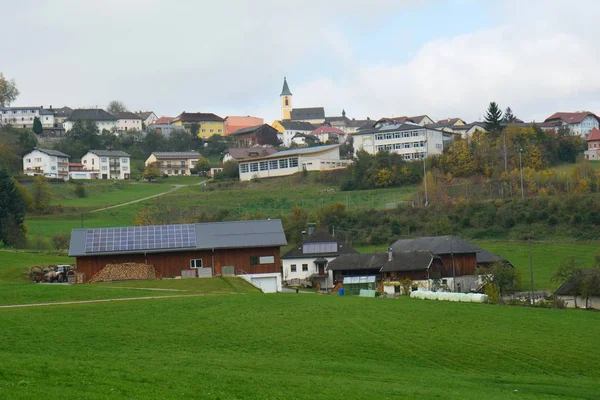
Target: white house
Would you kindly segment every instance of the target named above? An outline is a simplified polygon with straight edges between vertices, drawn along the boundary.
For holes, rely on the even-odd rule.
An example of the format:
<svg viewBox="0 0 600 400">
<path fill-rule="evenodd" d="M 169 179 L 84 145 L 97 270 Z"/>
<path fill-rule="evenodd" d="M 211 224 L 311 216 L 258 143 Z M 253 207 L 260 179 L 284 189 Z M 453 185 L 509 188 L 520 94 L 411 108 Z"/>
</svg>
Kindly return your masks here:
<svg viewBox="0 0 600 400">
<path fill-rule="evenodd" d="M 298 121 L 283 120 L 278 122 L 283 128 L 283 132 L 280 132 L 282 135 L 278 138 L 283 142 L 283 146 L 290 147 L 292 143 L 292 139 L 299 133 L 304 134 L 310 134 L 315 128 L 315 126 L 308 122 Z"/>
<path fill-rule="evenodd" d="M 585 137 L 592 129 L 596 128 L 596 129 L 600 128 L 599 118 L 593 113 L 586 111 L 582 111 L 580 112 L 558 112 L 552 115 L 545 120 L 546 123 L 550 123 L 556 126 L 557 128 L 562 127 L 566 127 L 571 131 L 573 135 L 577 135 Z"/>
<path fill-rule="evenodd" d="M 5 107 L 0 109 L 0 125 L 10 125 L 21 128 L 32 128 L 35 117 L 39 118 L 43 128 L 51 128 L 55 127 L 55 114 L 52 109 L 45 109 L 42 107 Z"/>
<path fill-rule="evenodd" d="M 394 153 L 401 154 L 405 160 L 413 160 L 425 158 L 429 155 L 441 154 L 444 148 L 444 142 L 452 140 L 452 134 L 445 133 L 441 131 L 407 123 L 403 124 L 398 124 L 384 125 L 378 128 L 361 130 L 353 135 L 355 155 L 360 150 L 364 150 L 370 154 L 375 154 L 381 151 L 388 151 Z"/>
<path fill-rule="evenodd" d="M 131 168 L 130 155 L 122 151 L 94 150 L 90 150 L 82 157 L 81 161 L 84 166 L 84 171 L 98 173 L 99 179 L 115 179 L 117 180 L 130 179 L 131 173 Z"/>
<path fill-rule="evenodd" d="M 116 126 L 116 130 L 119 132 L 134 131 L 142 131 L 142 125 L 143 119 L 138 115 L 134 113 L 130 112 L 120 112 L 116 114 L 117 119 L 118 118 Z"/>
<path fill-rule="evenodd" d="M 152 163 L 157 163 L 158 167 L 162 174 L 171 176 L 174 175 L 191 175 L 191 171 L 195 166 L 200 157 L 199 153 L 193 151 L 191 152 L 153 152 L 144 163 L 147 166 Z"/>
<path fill-rule="evenodd" d="M 340 242 L 326 231 L 316 230 L 314 225 L 309 224 L 303 242 L 296 245 L 281 257 L 283 268 L 283 281 L 289 284 L 298 284 L 304 286 L 317 286 L 321 289 L 331 289 L 333 286 L 333 272 L 326 269 L 328 263 L 340 255 L 358 253 L 346 244 Z"/>
<path fill-rule="evenodd" d="M 158 119 L 157 115 L 152 111 L 146 111 L 142 112 L 137 112 L 136 114 L 141 118 L 143 123 L 147 127 L 155 123 Z"/>
<path fill-rule="evenodd" d="M 34 150 L 23 157 L 23 170 L 24 174 L 32 176 L 39 175 L 47 176 L 45 177 L 68 179 L 69 167 L 68 168 L 69 157 L 70 156 L 59 151 L 46 149 L 34 148 Z"/>
<path fill-rule="evenodd" d="M 102 109 L 74 109 L 69 116 L 63 123 L 64 132 L 69 132 L 77 121 L 91 121 L 95 123 L 100 133 L 104 130 L 114 132 L 117 128 L 118 118 Z"/>
<path fill-rule="evenodd" d="M 321 143 L 325 143 L 329 142 L 334 144 L 337 143 L 344 143 L 346 140 L 346 135 L 344 131 L 335 127 L 327 126 L 321 126 L 313 131 L 311 134 L 317 137 Z"/>
<path fill-rule="evenodd" d="M 262 178 L 292 175 L 303 170 L 312 171 L 320 171 L 333 169 L 344 168 L 353 161 L 340 159 L 339 149 L 340 145 L 328 145 L 326 146 L 320 146 L 281 151 L 268 156 L 257 158 L 239 163 L 239 173 L 241 181 L 246 181 L 255 178 Z"/>
<path fill-rule="evenodd" d="M 297 132 L 291 140 L 291 144 L 294 145 L 301 147 L 317 144 L 321 143 L 320 142 L 319 138 L 310 134 L 298 133 Z"/>
</svg>

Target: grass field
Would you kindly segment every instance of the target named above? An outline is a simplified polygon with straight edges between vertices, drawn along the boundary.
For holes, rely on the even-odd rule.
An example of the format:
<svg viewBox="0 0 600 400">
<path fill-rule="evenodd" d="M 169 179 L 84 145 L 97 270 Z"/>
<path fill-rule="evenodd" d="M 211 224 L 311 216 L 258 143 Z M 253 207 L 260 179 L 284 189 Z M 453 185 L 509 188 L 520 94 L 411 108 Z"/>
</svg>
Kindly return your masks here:
<svg viewBox="0 0 600 400">
<path fill-rule="evenodd" d="M 600 349 L 596 344 L 600 329 L 600 314 L 582 311 L 537 309 L 413 300 L 368 299 L 355 297 L 283 294 L 275 295 L 247 294 L 74 305 L 37 308 L 0 310 L 0 323 L 3 339 L 0 343 L 0 398 L 15 399 L 158 399 L 204 398 L 209 399 L 362 399 L 366 398 L 457 399 L 596 399 L 600 389 L 600 370 L 597 365 Z"/>
<path fill-rule="evenodd" d="M 572 164 L 566 164 L 560 165 L 554 168 L 557 172 L 564 173 L 569 173 L 578 165 L 574 163 Z M 595 171 L 599 171 L 600 173 L 600 161 L 588 161 L 590 160 L 586 161 Z"/>
</svg>

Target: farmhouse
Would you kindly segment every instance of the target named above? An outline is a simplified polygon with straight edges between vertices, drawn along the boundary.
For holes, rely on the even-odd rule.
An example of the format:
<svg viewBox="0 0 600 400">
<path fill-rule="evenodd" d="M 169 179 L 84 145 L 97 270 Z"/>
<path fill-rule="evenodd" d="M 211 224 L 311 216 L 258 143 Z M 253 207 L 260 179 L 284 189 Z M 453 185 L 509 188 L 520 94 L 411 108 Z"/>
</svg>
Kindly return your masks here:
<svg viewBox="0 0 600 400">
<path fill-rule="evenodd" d="M 200 154 L 194 151 L 188 152 L 153 152 L 145 162 L 146 166 L 156 162 L 161 174 L 171 175 L 191 175 L 191 171 L 195 166 L 197 162 L 200 158 Z"/>
<path fill-rule="evenodd" d="M 346 167 L 352 160 L 341 160 L 339 152 L 340 145 L 328 145 L 326 146 L 321 146 L 289 150 L 278 152 L 271 155 L 253 159 L 252 161 L 240 162 L 239 167 L 240 181 L 246 181 L 255 178 L 264 178 L 291 175 L 304 169 L 308 171 L 319 171 Z"/>
<path fill-rule="evenodd" d="M 313 225 L 309 225 L 306 235 L 302 243 L 297 244 L 282 257 L 283 273 L 283 280 L 288 283 L 295 283 L 313 286 L 322 289 L 333 288 L 333 272 L 326 269 L 327 265 L 338 256 L 348 254 L 356 254 L 357 252 L 349 246 L 339 241 L 326 231 L 315 229 Z"/>
<path fill-rule="evenodd" d="M 280 274 L 280 247 L 287 244 L 281 220 L 256 220 L 250 221 L 124 227 L 106 228 L 74 229 L 71 235 L 69 256 L 76 258 L 77 271 L 84 273 L 87 281 L 109 264 L 140 263 L 152 265 L 162 277 L 171 278 L 184 275 L 201 276 L 272 274 Z"/>
<path fill-rule="evenodd" d="M 278 131 L 274 128 L 266 124 L 261 125 L 240 129 L 239 129 L 229 134 L 233 141 L 240 147 L 263 145 L 277 146 L 279 144 Z"/>
<path fill-rule="evenodd" d="M 600 290 L 598 287 L 600 284 L 600 272 L 596 269 L 583 269 L 579 275 L 574 274 L 564 282 L 555 290 L 554 294 L 564 301 L 567 308 L 583 308 L 600 309 Z M 584 286 L 579 283 L 583 279 L 587 280 L 590 283 L 595 283 L 595 290 L 592 290 L 588 298 L 583 297 L 580 290 L 578 290 L 578 286 Z"/>
</svg>

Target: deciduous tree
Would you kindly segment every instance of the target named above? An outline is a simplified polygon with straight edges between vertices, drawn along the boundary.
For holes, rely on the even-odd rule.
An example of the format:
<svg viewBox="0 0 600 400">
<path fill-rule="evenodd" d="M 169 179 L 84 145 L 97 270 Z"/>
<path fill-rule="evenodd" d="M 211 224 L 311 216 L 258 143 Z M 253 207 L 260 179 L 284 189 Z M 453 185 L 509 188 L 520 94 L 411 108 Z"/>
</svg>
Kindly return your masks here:
<svg viewBox="0 0 600 400">
<path fill-rule="evenodd" d="M 46 178 L 41 175 L 35 176 L 31 189 L 34 202 L 34 209 L 39 212 L 43 213 L 48 211 L 50 203 L 52 197 L 50 187 Z"/>
<path fill-rule="evenodd" d="M 0 107 L 7 107 L 18 97 L 20 93 L 18 89 L 14 80 L 7 80 L 0 71 Z"/>
<path fill-rule="evenodd" d="M 20 194 L 16 183 L 13 178 L 9 175 L 7 171 L 2 169 L 0 172 L 0 241 L 9 246 L 20 247 L 26 243 L 24 222 L 25 214 L 25 205 L 23 199 Z"/>
<path fill-rule="evenodd" d="M 158 163 L 154 162 L 147 165 L 144 169 L 143 178 L 151 182 L 155 180 L 156 179 L 161 177 L 161 173 L 159 168 Z"/>
<path fill-rule="evenodd" d="M 124 103 L 118 100 L 113 100 L 108 104 L 107 109 L 106 111 L 114 115 L 119 113 L 128 111 L 128 110 Z"/>
<path fill-rule="evenodd" d="M 199 175 L 205 175 L 211 168 L 212 167 L 210 161 L 206 158 L 201 156 L 192 170 L 195 173 Z"/>
</svg>

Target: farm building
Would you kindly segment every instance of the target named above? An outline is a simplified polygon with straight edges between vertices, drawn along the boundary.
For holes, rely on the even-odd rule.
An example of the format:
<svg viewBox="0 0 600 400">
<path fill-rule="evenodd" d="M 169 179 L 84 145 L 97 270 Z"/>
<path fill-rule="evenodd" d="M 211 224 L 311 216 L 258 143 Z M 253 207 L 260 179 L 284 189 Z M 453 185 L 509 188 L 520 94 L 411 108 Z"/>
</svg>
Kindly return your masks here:
<svg viewBox="0 0 600 400">
<path fill-rule="evenodd" d="M 288 283 L 314 286 L 323 289 L 329 289 L 333 287 L 333 272 L 326 269 L 327 265 L 338 256 L 346 254 L 356 254 L 357 252 L 349 246 L 339 241 L 326 231 L 319 230 L 315 229 L 313 225 L 309 225 L 308 229 L 303 242 L 296 245 L 290 250 L 282 256 L 283 272 L 283 280 Z"/>
<path fill-rule="evenodd" d="M 554 294 L 565 302 L 566 307 L 571 308 L 581 308 L 600 309 L 600 290 L 598 290 L 598 286 L 600 286 L 600 272 L 596 269 L 583 269 L 579 275 L 574 274 L 564 282 L 555 290 Z M 583 286 L 582 280 L 586 280 L 591 287 L 596 287 L 596 290 L 592 290 L 590 295 L 587 299 L 581 295 L 581 291 L 576 288 Z"/>
<path fill-rule="evenodd" d="M 74 229 L 71 236 L 69 256 L 76 258 L 77 272 L 85 274 L 85 278 L 89 279 L 109 264 L 142 263 L 154 266 L 158 274 L 163 277 L 196 276 L 246 275 L 263 274 L 280 275 L 280 247 L 287 244 L 281 220 L 256 220 L 210 223 L 104 228 Z"/>
</svg>

